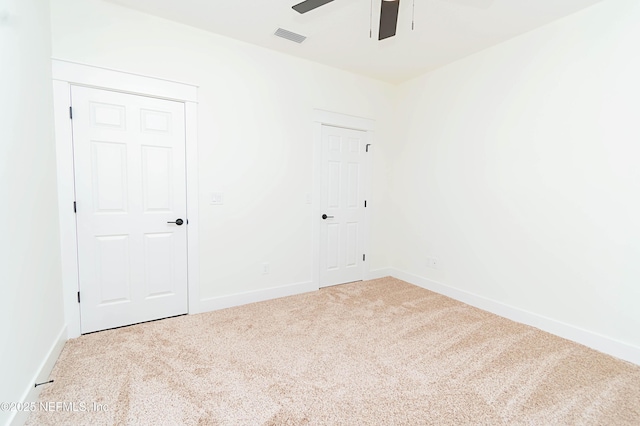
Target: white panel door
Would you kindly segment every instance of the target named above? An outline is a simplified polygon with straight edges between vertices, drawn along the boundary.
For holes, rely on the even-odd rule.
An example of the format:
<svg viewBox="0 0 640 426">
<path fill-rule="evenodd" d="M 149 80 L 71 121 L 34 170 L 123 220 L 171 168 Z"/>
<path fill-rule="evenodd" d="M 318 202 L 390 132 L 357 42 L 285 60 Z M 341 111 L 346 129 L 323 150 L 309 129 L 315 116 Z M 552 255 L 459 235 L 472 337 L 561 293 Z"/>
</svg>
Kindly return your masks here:
<svg viewBox="0 0 640 426">
<path fill-rule="evenodd" d="M 176 102 L 82 87 L 72 87 L 74 161 L 76 189 L 81 330 L 85 333 L 187 313 L 187 247 L 184 104 Z"/>
<path fill-rule="evenodd" d="M 364 184 L 365 154 L 367 139 L 367 132 L 328 126 L 322 126 L 322 155 L 321 216 L 320 261 L 320 287 L 324 287 L 363 279 L 364 233 L 366 232 L 364 224 Z"/>
</svg>

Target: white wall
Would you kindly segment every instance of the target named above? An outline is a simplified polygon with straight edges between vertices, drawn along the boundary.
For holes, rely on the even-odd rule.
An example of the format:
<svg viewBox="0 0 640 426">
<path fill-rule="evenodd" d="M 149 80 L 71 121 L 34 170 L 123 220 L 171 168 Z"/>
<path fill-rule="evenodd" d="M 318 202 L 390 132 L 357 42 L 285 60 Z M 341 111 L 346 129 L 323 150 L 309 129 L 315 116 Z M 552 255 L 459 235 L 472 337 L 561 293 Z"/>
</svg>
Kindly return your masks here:
<svg viewBox="0 0 640 426">
<path fill-rule="evenodd" d="M 634 0 L 608 1 L 395 88 L 382 83 L 228 39 L 95 0 L 52 0 L 53 57 L 200 84 L 201 295 L 210 298 L 311 280 L 311 210 L 305 199 L 311 188 L 311 118 L 314 107 L 378 120 L 375 151 L 375 185 L 372 269 L 388 266 L 502 303 L 639 347 L 640 312 L 636 309 L 640 296 L 640 172 L 637 166 L 640 150 L 640 59 L 636 53 L 640 32 L 640 5 Z M 52 130 L 48 1 L 42 0 L 0 0 L 0 12 L 10 12 L 0 23 L 0 186 L 2 237 L 0 241 L 0 330 L 4 338 L 0 350 L 0 401 L 21 401 L 39 377 L 63 334 L 54 148 Z M 225 206 L 212 206 L 207 202 L 211 191 L 225 192 Z M 426 267 L 426 256 L 437 256 L 442 264 L 439 271 Z M 271 275 L 260 276 L 260 263 L 271 261 Z M 396 100 L 395 129 L 389 116 Z M 0 412 L 0 425 L 13 413 Z"/>
<path fill-rule="evenodd" d="M 622 342 L 640 350 L 640 68 L 640 3 L 635 0 L 608 1 L 403 84 L 399 90 L 397 118 L 399 137 L 388 161 L 390 165 L 393 227 L 390 263 L 398 270 Z M 442 264 L 439 271 L 426 267 L 426 256 L 437 256 Z"/>
<path fill-rule="evenodd" d="M 2 341 L 0 345 L 0 402 L 19 402 L 33 389 L 36 376 L 41 370 L 49 352 L 57 343 L 63 328 L 60 258 L 56 187 L 55 158 L 53 132 L 50 56 L 51 52 L 48 2 L 44 0 L 0 0 L 0 118 L 0 252 L 0 333 Z M 15 412 L 0 411 L 0 424 L 5 424 Z"/>
<path fill-rule="evenodd" d="M 66 60 L 185 82 L 199 86 L 199 107 L 200 265 L 201 299 L 208 299 L 311 281 L 311 205 L 306 203 L 306 194 L 312 190 L 312 113 L 315 108 L 375 119 L 382 139 L 389 130 L 393 87 L 376 81 L 216 35 L 98 0 L 52 0 L 53 57 Z M 370 256 L 374 268 L 389 266 L 379 250 Z M 210 205 L 211 192 L 223 192 L 224 206 Z M 261 275 L 262 262 L 270 262 L 270 275 Z M 375 247 L 385 246 L 375 242 L 383 237 L 373 234 Z"/>
</svg>

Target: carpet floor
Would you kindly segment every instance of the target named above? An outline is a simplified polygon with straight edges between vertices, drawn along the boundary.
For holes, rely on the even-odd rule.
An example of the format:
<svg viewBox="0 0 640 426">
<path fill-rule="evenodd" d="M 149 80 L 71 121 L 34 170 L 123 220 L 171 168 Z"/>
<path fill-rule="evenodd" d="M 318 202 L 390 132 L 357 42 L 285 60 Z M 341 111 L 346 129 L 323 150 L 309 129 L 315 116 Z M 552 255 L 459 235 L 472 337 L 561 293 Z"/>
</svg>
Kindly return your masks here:
<svg viewBox="0 0 640 426">
<path fill-rule="evenodd" d="M 27 425 L 398 425 L 523 424 L 532 425 L 569 424 L 640 425 L 640 367 L 524 325 L 497 316 L 393 278 L 384 278 L 327 288 L 320 291 L 197 315 L 174 318 L 86 335 L 67 342 L 51 376 L 56 381 L 41 392 L 40 400 L 52 409 L 32 412 Z"/>
</svg>

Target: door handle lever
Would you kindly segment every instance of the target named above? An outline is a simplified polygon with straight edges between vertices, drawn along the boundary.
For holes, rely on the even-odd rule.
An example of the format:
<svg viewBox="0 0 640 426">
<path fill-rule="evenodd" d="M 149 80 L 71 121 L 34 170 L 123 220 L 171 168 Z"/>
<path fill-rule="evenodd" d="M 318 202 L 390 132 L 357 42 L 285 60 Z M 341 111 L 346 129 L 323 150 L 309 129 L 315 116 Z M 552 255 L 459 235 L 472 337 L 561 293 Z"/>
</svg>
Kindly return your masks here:
<svg viewBox="0 0 640 426">
<path fill-rule="evenodd" d="M 323 220 L 326 220 L 328 218 L 334 218 L 334 216 L 329 216 L 325 214 L 323 214 L 322 217 Z"/>
<path fill-rule="evenodd" d="M 176 221 L 168 221 L 167 223 L 175 224 L 179 226 L 183 225 L 184 221 L 180 218 L 176 219 Z"/>
</svg>

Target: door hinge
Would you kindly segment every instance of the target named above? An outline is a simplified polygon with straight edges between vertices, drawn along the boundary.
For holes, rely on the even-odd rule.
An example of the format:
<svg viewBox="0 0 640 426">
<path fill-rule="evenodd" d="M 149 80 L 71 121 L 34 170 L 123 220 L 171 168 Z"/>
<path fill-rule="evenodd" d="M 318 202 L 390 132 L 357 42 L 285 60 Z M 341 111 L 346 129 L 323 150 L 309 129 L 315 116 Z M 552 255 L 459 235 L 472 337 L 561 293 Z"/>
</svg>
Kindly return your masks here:
<svg viewBox="0 0 640 426">
<path fill-rule="evenodd" d="M 365 209 L 367 206 L 367 202 L 365 199 L 364 204 Z"/>
<path fill-rule="evenodd" d="M 365 146 L 366 152 L 369 152 L 369 146 L 372 144 L 366 144 L 366 148 Z"/>
<path fill-rule="evenodd" d="M 80 302 L 80 292 L 77 292 L 77 300 L 79 304 Z"/>
<path fill-rule="evenodd" d="M 73 207 L 74 213 L 77 213 L 77 205 L 75 201 L 73 203 Z"/>
<path fill-rule="evenodd" d="M 73 119 L 72 107 L 70 105 L 69 110 L 69 115 L 70 119 Z"/>
<path fill-rule="evenodd" d="M 363 261 L 365 261 L 366 257 L 365 253 L 364 255 L 363 253 Z"/>
</svg>

